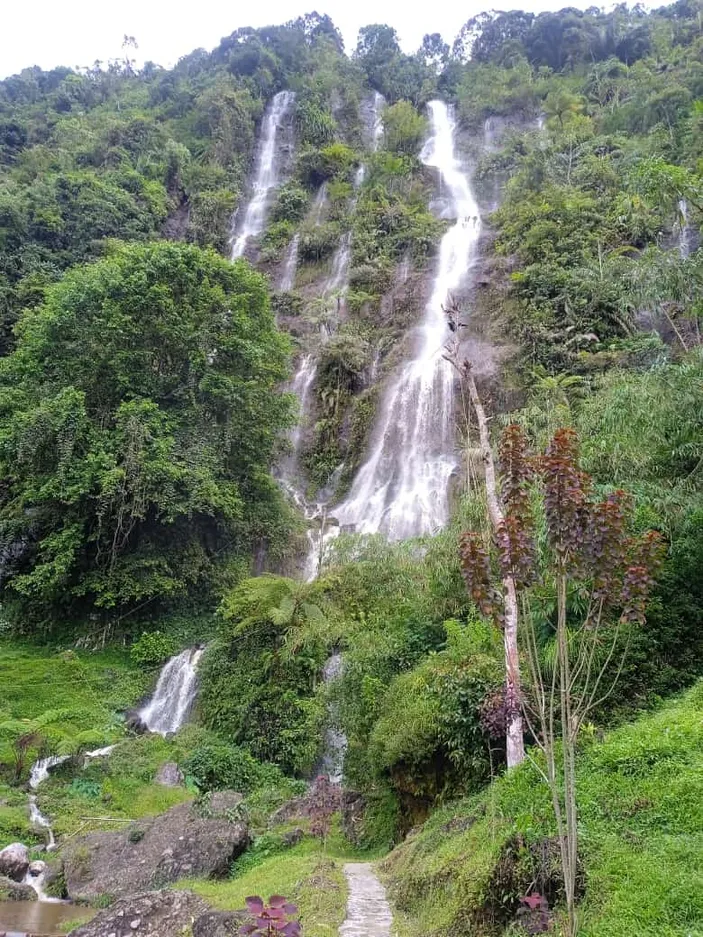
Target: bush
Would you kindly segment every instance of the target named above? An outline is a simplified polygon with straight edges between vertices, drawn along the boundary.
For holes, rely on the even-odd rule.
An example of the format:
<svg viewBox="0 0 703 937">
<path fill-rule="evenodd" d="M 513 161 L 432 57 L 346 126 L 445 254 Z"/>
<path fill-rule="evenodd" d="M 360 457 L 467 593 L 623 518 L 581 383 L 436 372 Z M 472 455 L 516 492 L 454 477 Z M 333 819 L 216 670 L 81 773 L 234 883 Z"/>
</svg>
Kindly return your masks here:
<svg viewBox="0 0 703 937">
<path fill-rule="evenodd" d="M 143 633 L 132 645 L 130 652 L 130 657 L 133 663 L 148 668 L 158 667 L 175 654 L 179 650 L 175 637 L 156 631 Z"/>
<path fill-rule="evenodd" d="M 416 155 L 423 141 L 427 131 L 427 120 L 419 114 L 409 101 L 402 100 L 385 109 L 383 115 L 384 137 L 384 144 L 385 148 L 395 153 L 407 155 Z"/>
<path fill-rule="evenodd" d="M 339 232 L 336 225 L 330 224 L 304 226 L 301 230 L 299 245 L 299 257 L 302 262 L 317 262 L 331 255 L 337 247 L 339 240 Z"/>
<path fill-rule="evenodd" d="M 245 794 L 265 784 L 272 784 L 281 779 L 281 773 L 275 766 L 258 762 L 247 750 L 224 743 L 211 742 L 198 747 L 181 763 L 186 776 L 190 776 L 201 791 L 235 790 Z"/>
<path fill-rule="evenodd" d="M 271 221 L 276 222 L 298 222 L 306 215 L 309 199 L 308 193 L 297 182 L 290 182 L 279 189 L 276 201 L 271 211 Z"/>
</svg>

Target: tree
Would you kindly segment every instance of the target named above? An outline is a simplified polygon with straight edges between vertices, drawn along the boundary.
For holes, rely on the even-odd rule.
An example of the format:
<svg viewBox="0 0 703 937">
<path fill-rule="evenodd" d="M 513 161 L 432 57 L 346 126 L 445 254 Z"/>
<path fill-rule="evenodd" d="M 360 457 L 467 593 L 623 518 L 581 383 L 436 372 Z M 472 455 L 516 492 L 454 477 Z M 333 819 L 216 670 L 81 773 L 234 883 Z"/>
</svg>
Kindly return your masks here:
<svg viewBox="0 0 703 937">
<path fill-rule="evenodd" d="M 523 697 L 523 713 L 544 759 L 543 764 L 531 759 L 550 790 L 559 843 L 567 909 L 567 932 L 570 937 L 578 932 L 576 901 L 579 856 L 576 767 L 578 737 L 587 717 L 614 692 L 628 650 L 627 632 L 644 621 L 645 606 L 662 553 L 659 535 L 650 531 L 639 537 L 628 537 L 629 500 L 623 491 L 610 492 L 601 502 L 592 499 L 590 478 L 579 469 L 577 436 L 572 429 L 558 429 L 543 455 L 532 457 L 522 428 L 512 424 L 504 431 L 500 448 L 502 495 L 506 515 L 497 535 L 497 558 L 502 577 L 512 576 L 519 589 L 519 615 L 523 650 L 531 679 Z M 491 585 L 490 563 L 485 552 L 462 550 L 463 571 L 473 595 L 479 595 L 485 611 L 508 618 L 508 605 L 501 606 Z M 546 545 L 537 545 L 537 519 L 532 505 L 534 492 L 539 492 L 541 524 L 546 532 Z M 546 642 L 542 637 L 545 629 L 551 634 Z"/>
<path fill-rule="evenodd" d="M 268 468 L 279 431 L 287 424 L 288 402 L 274 392 L 286 373 L 287 343 L 274 327 L 264 279 L 243 262 L 232 265 L 212 252 L 180 244 L 116 245 L 104 261 L 74 269 L 47 291 L 45 305 L 26 314 L 17 327 L 18 347 L 0 367 L 0 464 L 5 482 L 0 503 L 2 541 L 21 545 L 3 587 L 4 596 L 22 609 L 45 617 L 51 610 L 95 607 L 123 611 L 144 600 L 165 599 L 209 583 L 218 553 L 245 553 L 263 528 L 277 526 L 278 496 Z"/>
<path fill-rule="evenodd" d="M 449 56 L 449 46 L 443 39 L 439 33 L 424 34 L 419 54 L 427 66 L 433 68 L 438 74 L 447 63 Z"/>
</svg>

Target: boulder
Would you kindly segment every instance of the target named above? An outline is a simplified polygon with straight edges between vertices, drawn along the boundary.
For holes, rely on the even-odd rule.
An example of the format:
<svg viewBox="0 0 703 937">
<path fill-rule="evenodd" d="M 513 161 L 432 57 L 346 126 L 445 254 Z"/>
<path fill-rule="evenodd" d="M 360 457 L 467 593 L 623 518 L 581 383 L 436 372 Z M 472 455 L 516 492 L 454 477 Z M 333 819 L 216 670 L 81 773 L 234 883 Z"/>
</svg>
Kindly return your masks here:
<svg viewBox="0 0 703 937">
<path fill-rule="evenodd" d="M 206 804 L 188 803 L 181 804 L 158 816 L 140 820 L 119 831 L 88 834 L 65 843 L 63 855 L 63 872 L 68 895 L 72 900 L 91 901 L 102 895 L 118 897 L 160 888 L 181 878 L 200 877 L 220 878 L 228 874 L 231 863 L 244 852 L 250 842 L 247 824 L 240 820 L 232 822 L 232 810 L 242 801 L 242 796 L 234 792 L 218 792 Z"/>
<path fill-rule="evenodd" d="M 29 853 L 27 847 L 22 844 L 17 842 L 9 845 L 0 851 L 0 875 L 5 876 L 17 882 L 21 882 L 24 878 L 29 867 Z"/>
<path fill-rule="evenodd" d="M 70 932 L 70 937 L 180 937 L 189 932 L 193 922 L 207 910 L 207 904 L 192 892 L 163 890 L 120 899 L 108 909 L 100 912 L 89 922 Z"/>
<path fill-rule="evenodd" d="M 30 885 L 15 881 L 5 876 L 0 876 L 0 901 L 8 900 L 11 901 L 37 901 L 38 895 Z"/>
<path fill-rule="evenodd" d="M 298 827 L 287 831 L 282 834 L 281 839 L 282 845 L 288 848 L 292 847 L 301 842 L 305 835 L 305 831 L 302 828 Z"/>
<path fill-rule="evenodd" d="M 239 934 L 239 930 L 242 925 L 251 921 L 251 916 L 245 911 L 234 911 L 228 912 L 208 911 L 195 920 L 192 930 L 193 937 L 235 937 Z"/>
<path fill-rule="evenodd" d="M 183 775 L 178 766 L 175 762 L 166 762 L 159 767 L 154 779 L 154 783 L 167 787 L 179 787 L 183 782 Z"/>
</svg>

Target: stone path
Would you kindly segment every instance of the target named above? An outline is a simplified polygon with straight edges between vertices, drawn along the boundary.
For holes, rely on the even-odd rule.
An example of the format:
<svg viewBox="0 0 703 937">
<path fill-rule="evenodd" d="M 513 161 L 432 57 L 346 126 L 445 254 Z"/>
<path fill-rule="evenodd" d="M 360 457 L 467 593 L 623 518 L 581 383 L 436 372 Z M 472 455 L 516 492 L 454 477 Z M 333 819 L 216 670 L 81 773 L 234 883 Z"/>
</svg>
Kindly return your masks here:
<svg viewBox="0 0 703 937">
<path fill-rule="evenodd" d="M 391 937 L 392 916 L 384 888 L 369 863 L 349 863 L 344 866 L 344 871 L 349 887 L 349 895 L 347 905 L 347 916 L 339 931 L 340 937 Z"/>
</svg>

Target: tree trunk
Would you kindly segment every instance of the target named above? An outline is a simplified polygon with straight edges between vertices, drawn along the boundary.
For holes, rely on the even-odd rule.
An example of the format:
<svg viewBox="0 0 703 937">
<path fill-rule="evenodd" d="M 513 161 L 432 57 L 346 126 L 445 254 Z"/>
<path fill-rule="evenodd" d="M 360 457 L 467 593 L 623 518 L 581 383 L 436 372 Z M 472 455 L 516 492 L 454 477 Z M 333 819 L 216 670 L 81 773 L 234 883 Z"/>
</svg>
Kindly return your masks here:
<svg viewBox="0 0 703 937">
<path fill-rule="evenodd" d="M 513 576 L 505 576 L 502 580 L 504 600 L 504 645 L 506 676 L 506 755 L 508 769 L 522 763 L 525 757 L 521 703 L 521 691 L 519 661 L 517 642 L 518 606 L 515 582 Z M 465 371 L 470 396 L 477 419 L 479 430 L 480 448 L 485 469 L 486 494 L 490 520 L 496 536 L 505 516 L 497 493 L 496 474 L 486 417 L 471 369 Z"/>
</svg>

